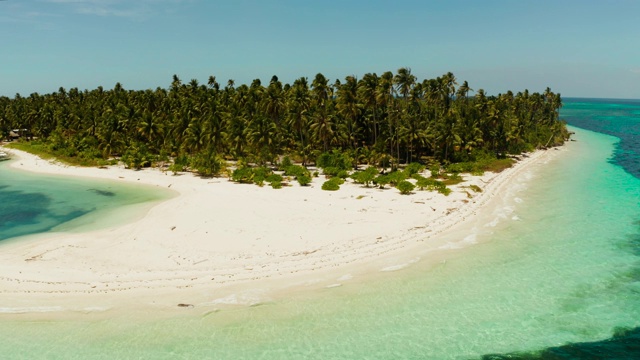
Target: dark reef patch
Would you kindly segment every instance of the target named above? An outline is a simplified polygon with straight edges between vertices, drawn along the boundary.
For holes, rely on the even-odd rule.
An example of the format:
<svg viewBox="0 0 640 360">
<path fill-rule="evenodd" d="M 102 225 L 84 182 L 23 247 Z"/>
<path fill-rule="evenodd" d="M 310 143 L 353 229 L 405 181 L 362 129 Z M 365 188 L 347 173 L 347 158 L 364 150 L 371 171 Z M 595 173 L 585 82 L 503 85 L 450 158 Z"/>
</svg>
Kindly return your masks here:
<svg viewBox="0 0 640 360">
<path fill-rule="evenodd" d="M 557 347 L 552 347 L 539 351 L 527 353 L 491 354 L 482 356 L 481 360 L 564 360 L 585 359 L 589 360 L 606 359 L 616 359 L 623 360 L 640 359 L 640 327 L 629 329 L 616 329 L 612 337 L 601 341 L 589 342 L 573 343 Z"/>
</svg>

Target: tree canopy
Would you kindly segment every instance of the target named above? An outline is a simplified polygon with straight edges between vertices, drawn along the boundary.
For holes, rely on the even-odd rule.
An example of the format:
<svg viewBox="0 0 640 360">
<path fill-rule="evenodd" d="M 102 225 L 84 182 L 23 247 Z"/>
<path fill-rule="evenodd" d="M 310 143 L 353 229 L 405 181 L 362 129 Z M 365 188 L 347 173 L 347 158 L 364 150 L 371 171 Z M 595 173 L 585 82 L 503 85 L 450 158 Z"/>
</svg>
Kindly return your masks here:
<svg viewBox="0 0 640 360">
<path fill-rule="evenodd" d="M 284 84 L 274 75 L 267 85 L 256 79 L 250 84 L 236 85 L 232 79 L 223 86 L 211 75 L 205 85 L 194 79 L 185 83 L 175 74 L 168 89 L 126 90 L 119 82 L 110 91 L 100 87 L 94 90 L 64 89 L 45 95 L 35 93 L 28 96 L 0 97 L 0 132 L 6 137 L 12 129 L 24 129 L 23 133 L 36 138 L 51 153 L 72 157 L 103 159 L 122 156 L 145 164 L 164 157 L 196 159 L 196 163 L 214 167 L 222 159 L 239 159 L 262 164 L 275 161 L 280 155 L 289 155 L 303 163 L 314 160 L 320 153 L 336 150 L 349 153 L 356 163 L 409 163 L 430 157 L 442 163 L 472 161 L 480 153 L 498 158 L 538 148 L 561 144 L 567 137 L 566 127 L 559 119 L 561 97 L 548 88 L 542 93 L 521 92 L 487 96 L 481 88 L 473 93 L 466 80 L 460 85 L 452 73 L 421 81 L 414 76 L 409 68 L 401 68 L 395 73 L 367 73 L 359 79 L 353 76 L 332 82 L 320 73 L 311 80 L 303 76 L 290 84 Z"/>
</svg>

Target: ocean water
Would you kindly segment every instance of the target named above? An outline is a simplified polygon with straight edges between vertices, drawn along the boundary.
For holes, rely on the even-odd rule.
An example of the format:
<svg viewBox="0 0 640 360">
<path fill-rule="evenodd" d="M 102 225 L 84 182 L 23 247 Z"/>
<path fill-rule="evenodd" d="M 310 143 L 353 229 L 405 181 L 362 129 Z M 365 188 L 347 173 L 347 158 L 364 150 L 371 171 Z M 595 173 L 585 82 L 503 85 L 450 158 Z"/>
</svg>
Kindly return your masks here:
<svg viewBox="0 0 640 360">
<path fill-rule="evenodd" d="M 9 169 L 9 162 L 0 162 L 0 241 L 21 236 L 51 231 L 69 231 L 104 226 L 118 220 L 122 221 L 122 216 L 114 216 L 115 212 L 123 213 L 125 209 L 166 198 L 167 194 L 142 186 L 120 184 L 104 181 L 91 181 L 53 176 L 38 175 Z M 100 221 L 101 217 L 108 214 L 110 222 Z"/>
<path fill-rule="evenodd" d="M 422 260 L 396 272 L 371 273 L 366 280 L 354 279 L 337 288 L 304 291 L 258 306 L 207 312 L 187 310 L 184 315 L 155 318 L 153 314 L 114 315 L 107 320 L 91 317 L 54 321 L 44 317 L 0 318 L 0 354 L 6 359 L 434 359 L 500 359 L 507 358 L 600 359 L 637 359 L 640 321 L 640 179 L 632 175 L 633 167 L 619 165 L 624 140 L 607 134 L 601 129 L 586 130 L 574 128 L 576 140 L 558 152 L 553 160 L 516 177 L 517 189 L 501 194 L 499 207 L 483 214 L 465 230 L 447 235 L 452 245 L 433 253 L 421 254 Z M 599 124 L 597 117 L 588 111 L 590 106 L 607 114 L 601 102 L 583 100 L 566 104 L 561 115 L 571 124 L 588 127 L 580 122 L 584 116 L 593 116 L 592 122 Z M 640 121 L 637 113 L 625 113 L 609 119 L 620 135 L 629 133 L 618 121 L 634 126 Z"/>
<path fill-rule="evenodd" d="M 615 148 L 614 155 L 611 159 L 612 163 L 619 165 L 634 176 L 640 179 L 640 100 L 582 99 L 570 98 L 564 100 L 565 104 L 561 111 L 562 117 L 571 125 L 614 136 L 621 140 Z"/>
</svg>

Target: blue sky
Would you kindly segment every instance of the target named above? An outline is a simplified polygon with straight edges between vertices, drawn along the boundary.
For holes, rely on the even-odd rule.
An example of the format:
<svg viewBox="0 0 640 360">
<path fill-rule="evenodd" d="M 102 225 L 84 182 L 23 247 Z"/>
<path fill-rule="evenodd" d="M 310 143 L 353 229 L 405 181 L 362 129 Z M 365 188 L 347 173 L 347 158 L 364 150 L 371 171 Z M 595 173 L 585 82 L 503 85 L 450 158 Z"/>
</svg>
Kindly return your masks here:
<svg viewBox="0 0 640 360">
<path fill-rule="evenodd" d="M 640 98 L 640 1 L 550 0 L 419 1 L 279 0 L 9 0 L 0 2 L 0 95 L 54 92 L 60 87 L 85 89 L 110 88 L 118 81 L 127 89 L 168 88 L 174 73 L 186 82 L 194 78 L 205 84 L 211 74 L 224 84 L 232 78 L 237 84 L 250 83 L 255 77 L 267 82 L 274 74 L 287 83 L 303 75 L 312 79 L 319 71 L 332 80 L 350 75 L 359 77 L 368 72 L 396 71 L 399 67 L 410 67 L 418 79 L 433 78 L 451 70 L 459 81 L 467 80 L 473 89 L 484 88 L 490 95 L 512 90 L 543 91 L 547 86 L 566 97 Z"/>
</svg>

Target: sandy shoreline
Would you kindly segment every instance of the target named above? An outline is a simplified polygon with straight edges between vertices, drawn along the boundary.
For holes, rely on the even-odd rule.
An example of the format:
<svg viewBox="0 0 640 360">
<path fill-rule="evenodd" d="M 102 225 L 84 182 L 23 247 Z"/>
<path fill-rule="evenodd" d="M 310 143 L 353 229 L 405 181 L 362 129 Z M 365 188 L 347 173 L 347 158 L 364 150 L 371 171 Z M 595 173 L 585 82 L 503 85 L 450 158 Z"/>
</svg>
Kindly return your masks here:
<svg viewBox="0 0 640 360">
<path fill-rule="evenodd" d="M 40 173 L 103 179 L 154 186 L 175 191 L 178 195 L 151 208 L 145 216 L 132 223 L 92 232 L 46 234 L 0 244 L 0 314 L 87 312 L 135 309 L 170 311 L 181 308 L 177 304 L 188 304 L 205 311 L 231 305 L 249 305 L 267 300 L 297 287 L 317 289 L 336 287 L 381 271 L 399 270 L 423 258 L 430 250 L 459 248 L 473 244 L 473 239 L 459 238 L 454 243 L 445 233 L 465 230 L 482 213 L 488 215 L 516 183 L 513 179 L 550 160 L 555 150 L 539 151 L 529 154 L 513 167 L 499 174 L 486 173 L 483 177 L 464 176 L 467 181 L 453 188 L 448 198 L 435 192 L 417 191 L 411 196 L 403 196 L 395 189 L 366 188 L 355 184 L 344 184 L 338 192 L 321 191 L 322 177 L 315 179 L 311 187 L 303 188 L 296 184 L 280 190 L 232 183 L 225 178 L 203 179 L 187 174 L 176 176 L 153 169 L 134 171 L 116 167 L 105 169 L 60 166 L 26 153 L 10 150 L 20 158 L 9 165 L 15 169 Z M 478 185 L 484 192 L 475 193 L 466 187 L 472 184 Z"/>
</svg>

